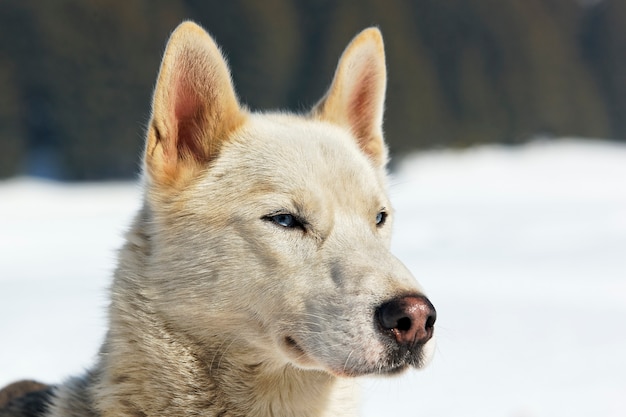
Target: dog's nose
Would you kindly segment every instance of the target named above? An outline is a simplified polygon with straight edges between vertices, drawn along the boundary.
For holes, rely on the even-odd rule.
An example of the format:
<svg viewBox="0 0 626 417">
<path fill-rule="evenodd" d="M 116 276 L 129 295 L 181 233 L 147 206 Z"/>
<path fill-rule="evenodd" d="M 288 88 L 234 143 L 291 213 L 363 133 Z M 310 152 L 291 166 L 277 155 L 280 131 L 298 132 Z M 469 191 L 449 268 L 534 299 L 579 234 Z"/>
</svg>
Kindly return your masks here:
<svg viewBox="0 0 626 417">
<path fill-rule="evenodd" d="M 419 295 L 410 295 L 396 298 L 382 304 L 377 311 L 377 319 L 384 332 L 390 332 L 399 344 L 408 345 L 424 344 L 431 339 L 434 329 L 434 324 L 436 320 L 436 311 L 434 307 L 426 297 Z"/>
</svg>

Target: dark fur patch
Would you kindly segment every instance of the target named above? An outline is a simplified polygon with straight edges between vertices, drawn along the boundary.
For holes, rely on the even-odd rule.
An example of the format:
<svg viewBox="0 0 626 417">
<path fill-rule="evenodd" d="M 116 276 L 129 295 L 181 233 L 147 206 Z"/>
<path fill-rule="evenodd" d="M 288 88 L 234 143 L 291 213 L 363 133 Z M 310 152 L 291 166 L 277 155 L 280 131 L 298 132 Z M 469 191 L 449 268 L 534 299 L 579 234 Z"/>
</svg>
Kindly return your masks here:
<svg viewBox="0 0 626 417">
<path fill-rule="evenodd" d="M 43 417 L 46 412 L 53 394 L 52 391 L 54 387 L 39 384 L 38 388 L 44 388 L 28 392 L 20 396 L 11 395 L 7 402 L 0 405 L 4 408 L 0 408 L 0 417 Z M 6 392 L 4 389 L 2 393 Z"/>
</svg>

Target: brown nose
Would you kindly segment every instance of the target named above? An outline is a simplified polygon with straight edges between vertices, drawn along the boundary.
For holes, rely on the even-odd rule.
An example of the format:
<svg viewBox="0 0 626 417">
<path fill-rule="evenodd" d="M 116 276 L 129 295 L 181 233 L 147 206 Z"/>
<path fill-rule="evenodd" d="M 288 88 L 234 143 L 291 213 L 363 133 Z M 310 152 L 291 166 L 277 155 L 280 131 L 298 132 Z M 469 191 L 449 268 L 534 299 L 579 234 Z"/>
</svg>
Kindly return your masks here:
<svg viewBox="0 0 626 417">
<path fill-rule="evenodd" d="M 436 311 L 434 307 L 426 297 L 419 295 L 410 295 L 396 298 L 382 304 L 377 311 L 377 319 L 383 331 L 391 333 L 397 342 L 402 345 L 410 345 L 423 344 L 430 340 L 433 334 L 436 317 Z"/>
</svg>

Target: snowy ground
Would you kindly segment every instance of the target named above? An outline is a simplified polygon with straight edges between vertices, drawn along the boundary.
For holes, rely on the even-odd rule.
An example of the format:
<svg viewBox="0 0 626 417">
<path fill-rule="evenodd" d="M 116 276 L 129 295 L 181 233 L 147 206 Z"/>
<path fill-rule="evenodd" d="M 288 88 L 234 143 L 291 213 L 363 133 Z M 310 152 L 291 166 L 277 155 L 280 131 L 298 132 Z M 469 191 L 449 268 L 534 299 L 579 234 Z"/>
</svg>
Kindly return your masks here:
<svg viewBox="0 0 626 417">
<path fill-rule="evenodd" d="M 626 416 L 626 145 L 568 140 L 555 142 L 540 142 L 516 148 L 483 147 L 460 152 L 447 151 L 422 153 L 402 163 L 391 190 L 398 214 L 393 251 L 414 271 L 438 309 L 438 350 L 431 368 L 397 378 L 364 380 L 364 416 L 389 416 L 401 412 L 406 416 L 487 417 L 621 417 Z M 25 376 L 53 383 L 90 365 L 104 333 L 105 291 L 124 229 L 138 203 L 138 188 L 128 184 L 65 185 L 20 179 L 0 183 L 0 385 Z"/>
</svg>

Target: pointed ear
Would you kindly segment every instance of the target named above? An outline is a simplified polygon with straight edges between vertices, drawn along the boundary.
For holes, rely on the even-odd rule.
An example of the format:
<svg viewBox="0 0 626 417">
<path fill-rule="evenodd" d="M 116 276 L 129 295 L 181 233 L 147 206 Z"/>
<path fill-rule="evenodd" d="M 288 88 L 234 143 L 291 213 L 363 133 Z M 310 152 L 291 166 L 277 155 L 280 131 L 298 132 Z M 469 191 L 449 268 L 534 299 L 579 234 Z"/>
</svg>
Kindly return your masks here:
<svg viewBox="0 0 626 417">
<path fill-rule="evenodd" d="M 357 35 L 347 47 L 340 58 L 332 84 L 326 95 L 315 107 L 312 113 L 315 118 L 344 126 L 350 129 L 364 153 L 378 166 L 383 166 L 387 160 L 387 150 L 384 142 L 382 129 L 385 93 L 386 87 L 386 72 L 384 48 L 381 32 L 376 28 L 368 28 Z"/>
<path fill-rule="evenodd" d="M 233 88 L 228 67 L 213 39 L 199 26 L 191 22 L 183 22 L 172 34 L 166 47 L 155 89 L 152 106 L 152 115 L 148 130 L 144 161 L 150 179 L 160 185 L 179 186 L 192 178 L 212 160 L 216 157 L 224 141 L 243 123 L 246 114 L 240 107 Z"/>
</svg>

